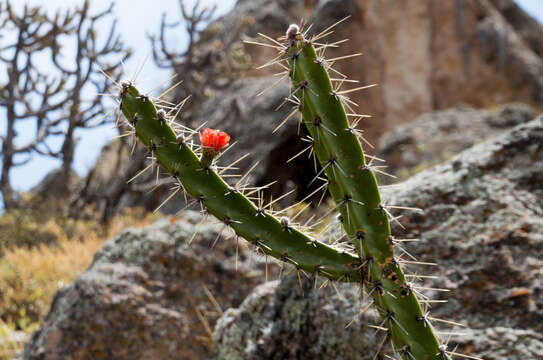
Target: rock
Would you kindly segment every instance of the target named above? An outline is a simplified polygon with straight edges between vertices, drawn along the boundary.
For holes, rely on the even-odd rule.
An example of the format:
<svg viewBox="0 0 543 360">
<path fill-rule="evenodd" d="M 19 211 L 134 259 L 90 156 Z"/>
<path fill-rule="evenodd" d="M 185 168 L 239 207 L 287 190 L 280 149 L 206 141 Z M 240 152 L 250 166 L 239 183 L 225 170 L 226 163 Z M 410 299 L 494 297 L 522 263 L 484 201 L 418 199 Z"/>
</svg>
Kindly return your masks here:
<svg viewBox="0 0 543 360">
<path fill-rule="evenodd" d="M 64 199 L 74 190 L 72 186 L 68 185 L 68 190 L 66 187 L 66 183 L 62 176 L 63 170 L 62 168 L 56 168 L 51 171 L 34 187 L 30 191 L 30 193 L 34 194 L 44 201 L 51 200 L 51 199 L 60 200 Z M 79 176 L 75 171 L 71 171 L 71 184 L 79 182 L 81 178 Z"/>
<path fill-rule="evenodd" d="M 423 291 L 428 297 L 448 300 L 447 304 L 432 304 L 431 316 L 466 324 L 471 330 L 453 327 L 452 332 L 464 332 L 464 336 L 451 338 L 448 349 L 459 346 L 457 351 L 491 360 L 540 358 L 543 354 L 543 183 L 543 116 L 527 123 L 519 125 L 505 134 L 470 148 L 447 162 L 422 172 L 394 188 L 386 188 L 382 195 L 386 204 L 422 208 L 424 213 L 393 211 L 394 215 L 403 215 L 401 222 L 405 230 L 393 223 L 393 232 L 397 238 L 419 238 L 418 242 L 404 243 L 404 249 L 423 262 L 438 262 L 438 267 L 404 265 L 408 273 L 438 275 L 437 279 L 426 279 L 422 286 L 436 288 L 450 288 L 452 292 Z M 339 289 L 348 303 L 342 303 L 324 292 L 309 293 L 304 297 L 296 295 L 299 291 L 296 279 L 291 275 L 290 279 L 252 293 L 238 309 L 228 309 L 216 325 L 214 347 L 215 358 L 243 359 L 274 359 L 273 353 L 279 353 L 281 359 L 300 359 L 320 357 L 314 354 L 304 355 L 312 351 L 309 342 L 318 343 L 312 328 L 318 328 L 318 333 L 331 334 L 331 341 L 341 338 L 341 359 L 371 359 L 357 341 L 347 343 L 352 335 L 337 324 L 353 318 L 360 306 L 355 286 Z M 356 332 L 357 337 L 374 336 L 375 330 L 365 327 Z M 336 314 L 337 319 L 321 323 L 318 319 L 328 313 Z M 378 346 L 378 338 L 373 337 L 373 342 L 362 345 L 375 351 Z M 449 331 L 452 327 L 435 322 L 435 327 Z M 303 346 L 297 353 L 285 351 Z M 299 339 L 295 334 L 299 330 L 302 334 Z M 302 340 L 305 334 L 310 340 Z"/>
<path fill-rule="evenodd" d="M 507 0 L 490 0 L 500 13 L 515 30 L 526 44 L 539 56 L 541 56 L 543 52 L 543 28 L 537 20 L 525 12 L 515 1 Z"/>
<path fill-rule="evenodd" d="M 404 179 L 416 172 L 449 159 L 460 152 L 486 139 L 493 137 L 514 126 L 527 122 L 533 118 L 535 114 L 533 109 L 528 105 L 517 103 L 503 105 L 492 110 L 476 109 L 468 105 L 459 105 L 453 108 L 441 111 L 424 114 L 411 123 L 400 126 L 386 133 L 381 139 L 377 151 L 377 155 L 387 160 L 387 172 Z"/>
<path fill-rule="evenodd" d="M 299 20 L 299 14 L 303 13 L 304 9 L 304 1 L 298 0 L 280 0 L 271 2 L 266 0 L 239 0 L 231 11 L 214 22 L 210 24 L 209 28 L 215 28 L 217 22 L 221 23 L 222 32 L 217 34 L 222 38 L 233 32 L 244 17 L 248 16 L 254 18 L 254 23 L 252 28 L 253 33 L 271 30 L 279 32 L 284 32 L 290 23 Z"/>
<path fill-rule="evenodd" d="M 350 14 L 350 19 L 339 26 L 327 40 L 334 41 L 349 38 L 348 42 L 335 49 L 327 49 L 326 56 L 333 57 L 362 52 L 364 56 L 338 61 L 333 68 L 364 84 L 379 84 L 375 89 L 351 94 L 360 111 L 374 117 L 362 123 L 367 138 L 374 142 L 385 132 L 412 121 L 423 113 L 449 108 L 460 103 L 485 108 L 508 102 L 521 102 L 533 105 L 540 111 L 543 100 L 543 63 L 536 42 L 527 39 L 541 39 L 542 25 L 527 22 L 528 17 L 521 9 L 510 10 L 515 6 L 513 0 L 470 0 L 437 2 L 430 0 L 403 3 L 400 7 L 396 3 L 377 0 L 321 0 L 283 3 L 291 9 L 296 8 L 297 4 L 304 3 L 306 14 L 311 13 L 310 22 L 314 34 Z M 255 37 L 258 31 L 276 38 L 284 33 L 273 24 L 268 29 L 260 22 L 255 22 L 254 29 L 249 29 L 248 34 Z M 269 49 L 253 46 L 247 47 L 257 65 L 272 57 Z M 230 19 L 246 5 L 234 8 L 224 19 Z M 263 76 L 264 72 L 250 72 L 251 76 Z M 254 1 L 254 7 L 267 1 Z M 280 71 L 270 67 L 268 73 Z"/>
<path fill-rule="evenodd" d="M 275 38 L 283 34 L 289 23 L 296 22 L 301 18 L 310 19 L 313 35 L 350 14 L 350 19 L 339 26 L 324 42 L 350 38 L 338 49 L 327 49 L 325 56 L 334 57 L 361 52 L 365 55 L 335 62 L 336 69 L 363 84 L 377 83 L 378 87 L 350 94 L 359 107 L 355 110 L 373 116 L 360 124 L 368 140 L 376 144 L 381 135 L 428 112 L 447 109 L 461 103 L 480 108 L 491 108 L 503 103 L 518 102 L 529 104 L 539 111 L 543 109 L 543 62 L 540 55 L 542 27 L 536 23 L 510 0 L 474 0 L 440 1 L 427 0 L 404 2 L 399 7 L 395 2 L 376 0 L 283 0 L 279 1 L 242 0 L 229 13 L 209 24 L 194 49 L 208 64 L 225 70 L 210 73 L 220 75 L 235 70 L 234 81 L 229 80 L 219 86 L 203 86 L 185 109 L 195 128 L 210 118 L 214 126 L 232 132 L 238 144 L 228 152 L 227 159 L 239 158 L 250 151 L 252 155 L 239 165 L 242 170 L 261 160 L 252 177 L 254 185 L 277 180 L 271 192 L 275 198 L 293 186 L 303 189 L 310 179 L 311 166 L 309 162 L 285 164 L 286 160 L 303 148 L 304 143 L 297 139 L 296 126 L 286 127 L 279 136 L 263 132 L 282 119 L 282 114 L 274 113 L 274 107 L 262 106 L 268 101 L 255 97 L 256 93 L 276 80 L 266 77 L 283 70 L 272 66 L 259 70 L 255 69 L 276 56 L 276 50 L 240 43 L 240 39 L 255 37 L 260 32 Z M 149 186 L 142 192 L 142 184 L 134 184 L 135 191 L 121 187 L 133 176 L 123 177 L 124 169 L 113 162 L 115 171 L 105 173 L 105 179 L 97 181 L 102 191 L 94 191 L 97 195 L 108 193 L 115 209 L 125 206 L 142 205 L 152 210 L 168 196 L 167 186 L 159 187 L 158 191 L 146 196 Z M 250 55 L 253 65 L 249 71 L 230 69 L 219 60 L 229 53 L 243 53 L 243 59 Z M 192 87 L 188 84 L 173 92 L 171 101 L 178 102 L 187 96 L 186 89 Z M 284 85 L 273 91 L 272 99 L 288 96 Z M 181 203 L 173 201 L 161 210 L 169 213 L 176 211 Z M 195 77 L 205 83 L 206 67 Z M 235 44 L 235 49 L 222 49 L 221 44 Z M 152 185 L 152 176 L 140 180 L 147 185 Z M 186 79 L 186 74 L 178 74 L 180 78 Z M 290 180 L 285 174 L 295 174 Z M 145 166 L 141 160 L 140 169 Z M 262 141 L 264 133 L 267 141 Z"/>
<path fill-rule="evenodd" d="M 520 27 L 518 18 L 527 17 L 521 9 L 516 9 L 516 16 L 511 15 L 512 0 L 493 1 L 473 0 L 436 2 L 429 0 L 398 5 L 381 1 L 331 0 L 315 1 L 285 0 L 277 2 L 256 0 L 238 2 L 232 11 L 216 21 L 210 28 L 222 28 L 216 35 L 220 39 L 226 39 L 248 15 L 255 20 L 247 30 L 247 36 L 258 37 L 257 33 L 264 33 L 274 38 L 281 36 L 289 23 L 298 21 L 301 13 L 314 25 L 311 32 L 315 34 L 329 25 L 350 15 L 350 19 L 337 28 L 327 41 L 349 38 L 339 49 L 328 49 L 326 55 L 332 57 L 362 52 L 364 56 L 339 61 L 334 65 L 339 71 L 364 84 L 377 83 L 378 87 L 367 91 L 350 94 L 363 113 L 374 116 L 361 123 L 366 138 L 374 143 L 386 132 L 411 122 L 422 114 L 437 110 L 447 109 L 460 103 L 481 108 L 491 108 L 506 102 L 524 102 L 539 110 L 543 108 L 543 62 L 534 48 L 525 44 L 516 29 L 532 38 L 543 27 L 534 25 Z M 228 154 L 229 158 L 238 158 L 249 152 L 253 153 L 239 167 L 246 168 L 256 161 L 262 162 L 253 173 L 254 183 L 263 184 L 269 181 L 278 180 L 271 193 L 276 197 L 288 189 L 286 174 L 294 174 L 293 184 L 302 190 L 311 178 L 303 175 L 312 173 L 309 162 L 285 165 L 285 161 L 304 147 L 297 137 L 295 126 L 286 127 L 279 137 L 265 131 L 279 122 L 283 115 L 273 114 L 274 107 L 262 106 L 263 101 L 253 95 L 275 81 L 265 76 L 282 70 L 272 67 L 259 70 L 252 70 L 245 74 L 248 79 L 237 81 L 224 89 L 216 91 L 200 108 L 205 109 L 195 119 L 193 126 L 198 126 L 205 120 L 212 119 L 211 125 L 231 130 L 239 143 Z M 265 63 L 275 56 L 275 50 L 247 44 L 244 49 L 251 55 L 255 67 Z M 268 99 L 279 99 L 289 94 L 284 84 L 268 95 Z M 447 158 L 476 143 L 467 141 L 461 148 L 448 150 Z M 458 125 L 459 133 L 467 134 L 470 125 L 468 121 Z M 498 133 L 499 124 L 492 124 L 495 131 L 486 135 L 491 137 Z M 262 135 L 267 137 L 269 145 L 262 142 Z"/>
<path fill-rule="evenodd" d="M 543 357 L 543 334 L 532 330 L 514 329 L 503 327 L 490 327 L 480 331 L 464 330 L 466 334 L 461 337 L 462 341 L 468 344 L 479 351 L 480 354 L 484 354 L 484 358 L 491 360 L 503 359 L 514 360 L 537 359 Z"/>
<path fill-rule="evenodd" d="M 365 313 L 361 320 L 345 328 L 357 314 L 362 305 L 360 300 L 358 287 L 348 284 L 338 284 L 340 291 L 336 293 L 331 286 L 323 290 L 314 289 L 310 281 L 303 281 L 303 295 L 295 273 L 282 281 L 275 281 L 264 284 L 255 289 L 239 308 L 227 310 L 216 325 L 214 335 L 214 358 L 227 360 L 246 359 L 372 359 L 375 351 L 374 333 L 365 331 L 365 321 L 376 321 L 374 312 Z"/>
<path fill-rule="evenodd" d="M 162 178 L 158 187 L 156 183 L 156 172 L 148 171 L 139 174 L 147 165 L 148 150 L 143 147 L 136 147 L 133 152 L 131 139 L 125 137 L 113 140 L 103 148 L 95 164 L 83 181 L 79 182 L 70 202 L 70 211 L 72 217 L 85 217 L 93 219 L 100 217 L 103 223 L 109 221 L 114 214 L 128 207 L 141 207 L 148 211 L 154 211 L 169 195 L 173 179 Z M 180 207 L 171 210 L 167 205 L 165 213 L 175 213 Z M 89 209 L 88 204 L 94 204 Z"/>
<path fill-rule="evenodd" d="M 186 359 L 206 358 L 209 354 L 211 335 L 206 326 L 212 328 L 220 312 L 206 293 L 206 287 L 215 298 L 219 307 L 237 306 L 249 291 L 263 279 L 263 263 L 254 259 L 240 241 L 238 272 L 235 268 L 236 241 L 219 239 L 214 249 L 209 249 L 217 237 L 220 227 L 207 222 L 197 225 L 201 218 L 196 212 L 183 212 L 179 219 L 162 220 L 145 229 L 128 229 L 115 238 L 107 242 L 95 256 L 93 264 L 70 285 L 60 290 L 55 297 L 49 313 L 26 347 L 24 353 L 25 359 Z M 199 231 L 191 245 L 187 243 L 197 227 Z"/>
<path fill-rule="evenodd" d="M 432 282 L 431 287 L 451 287 L 456 290 L 448 296 L 449 303 L 432 310 L 434 314 L 466 322 L 472 327 L 482 329 L 493 327 L 523 328 L 541 332 L 543 328 L 542 273 L 543 229 L 543 116 L 514 128 L 505 134 L 467 150 L 445 163 L 416 175 L 393 189 L 386 189 L 383 194 L 386 203 L 424 209 L 424 213 L 404 213 L 401 221 L 406 229 L 402 237 L 419 237 L 420 241 L 405 248 L 423 261 L 437 260 L 439 274 L 447 277 L 448 281 L 441 279 Z M 397 235 L 402 233 L 396 224 Z"/>
<path fill-rule="evenodd" d="M 519 17 L 524 13 L 518 8 L 516 18 L 511 17 L 510 0 L 492 3 L 481 0 L 446 2 L 423 1 L 406 4 L 399 7 L 394 4 L 375 0 L 362 2 L 353 0 L 300 1 L 290 0 L 276 2 L 256 1 L 239 1 L 231 12 L 216 21 L 222 25 L 222 31 L 217 34 L 220 38 L 232 33 L 245 16 L 254 17 L 254 24 L 246 31 L 250 37 L 264 32 L 272 37 L 281 36 L 288 23 L 298 20 L 296 14 L 311 13 L 312 33 L 317 33 L 336 21 L 350 15 L 350 19 L 338 27 L 330 39 L 350 38 L 339 50 L 330 50 L 329 56 L 339 56 L 363 51 L 364 56 L 337 62 L 337 69 L 364 84 L 377 83 L 380 89 L 353 94 L 353 98 L 364 112 L 376 118 L 362 123 L 366 137 L 374 143 L 385 131 L 401 132 L 399 125 L 409 123 L 422 114 L 464 103 L 479 107 L 493 107 L 496 103 L 521 100 L 540 109 L 543 101 L 537 94 L 543 93 L 543 63 L 538 55 L 515 34 Z M 261 184 L 276 180 L 272 194 L 276 197 L 288 190 L 287 180 L 302 190 L 311 179 L 311 163 L 302 158 L 295 164 L 284 163 L 304 147 L 298 139 L 295 126 L 285 127 L 279 136 L 270 132 L 286 114 L 274 114 L 275 107 L 261 105 L 275 103 L 288 94 L 286 82 L 271 90 L 264 101 L 254 95 L 273 83 L 276 79 L 263 76 L 280 70 L 271 67 L 261 70 L 248 72 L 249 78 L 236 81 L 224 90 L 217 91 L 202 107 L 201 115 L 196 117 L 193 126 L 197 126 L 207 119 L 212 126 L 228 129 L 239 142 L 229 153 L 225 161 L 238 158 L 247 153 L 253 153 L 239 166 L 246 169 L 257 160 L 261 163 L 253 172 L 254 183 Z M 516 124 L 486 124 L 486 118 L 511 119 L 516 115 L 504 116 L 498 111 L 482 113 L 469 121 L 474 112 L 461 114 L 463 121 L 457 123 L 459 144 L 440 148 L 439 153 L 448 158 L 480 141 Z M 274 56 L 274 50 L 251 45 L 245 48 L 251 55 L 256 66 L 265 63 Z M 532 110 L 526 106 L 514 104 L 506 107 L 526 121 L 533 117 Z M 481 130 L 472 140 L 465 136 L 480 118 Z M 408 151 L 404 156 L 413 163 L 418 160 Z M 455 126 L 453 119 L 447 119 L 449 126 Z M 530 34 L 534 34 L 537 28 L 532 24 Z M 501 15 L 500 10 L 508 13 L 508 18 Z M 515 26 L 509 25 L 507 18 L 515 22 Z M 444 129 L 443 134 L 454 136 Z"/>
</svg>

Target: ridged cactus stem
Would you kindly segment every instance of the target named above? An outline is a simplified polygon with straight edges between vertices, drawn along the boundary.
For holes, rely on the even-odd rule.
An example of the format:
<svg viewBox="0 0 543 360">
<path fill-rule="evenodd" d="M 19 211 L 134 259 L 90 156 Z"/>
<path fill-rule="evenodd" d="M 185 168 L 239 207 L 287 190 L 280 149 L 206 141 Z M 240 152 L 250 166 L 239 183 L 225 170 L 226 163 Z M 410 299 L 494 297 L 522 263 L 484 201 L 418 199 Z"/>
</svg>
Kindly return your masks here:
<svg viewBox="0 0 543 360">
<path fill-rule="evenodd" d="M 386 327 L 395 347 L 403 359 L 430 360 L 449 357 L 440 345 L 433 328 L 422 313 L 421 307 L 411 285 L 407 282 L 398 260 L 395 256 L 387 211 L 381 202 L 377 181 L 371 166 L 366 165 L 363 149 L 356 133 L 351 127 L 342 100 L 342 93 L 333 89 L 326 62 L 318 57 L 311 39 L 305 38 L 296 25 L 290 25 L 285 38 L 285 44 L 280 50 L 285 53 L 293 90 L 291 94 L 296 96 L 304 122 L 313 139 L 313 148 L 323 169 L 328 178 L 330 192 L 342 216 L 342 220 L 345 230 L 360 258 L 360 262 L 366 264 L 368 273 L 365 285 L 367 290 L 372 296 L 374 303 L 382 318 L 382 326 Z"/>
<path fill-rule="evenodd" d="M 150 151 L 153 157 L 179 184 L 185 191 L 199 201 L 206 211 L 215 216 L 236 233 L 254 245 L 263 253 L 295 266 L 296 268 L 319 276 L 341 281 L 359 281 L 365 276 L 361 271 L 359 258 L 355 255 L 327 245 L 299 231 L 285 220 L 281 221 L 272 215 L 269 211 L 259 208 L 241 192 L 231 187 L 213 170 L 212 161 L 217 152 L 212 149 L 204 149 L 200 160 L 181 136 L 179 138 L 166 120 L 164 111 L 157 109 L 153 101 L 146 96 L 140 95 L 139 91 L 130 83 L 122 83 L 121 88 L 121 110 L 137 137 Z"/>
</svg>

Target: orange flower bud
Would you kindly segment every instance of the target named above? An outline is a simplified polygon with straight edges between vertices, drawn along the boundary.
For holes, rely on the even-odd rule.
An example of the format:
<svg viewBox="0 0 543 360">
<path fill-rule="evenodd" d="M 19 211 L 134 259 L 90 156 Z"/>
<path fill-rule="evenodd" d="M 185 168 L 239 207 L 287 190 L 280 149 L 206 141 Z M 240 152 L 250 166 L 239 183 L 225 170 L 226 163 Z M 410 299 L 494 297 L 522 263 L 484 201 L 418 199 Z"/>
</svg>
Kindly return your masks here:
<svg viewBox="0 0 543 360">
<path fill-rule="evenodd" d="M 209 129 L 211 128 L 205 128 L 203 131 L 199 133 L 201 144 L 206 148 L 218 152 L 220 151 L 228 145 L 230 138 L 228 134 L 219 130 Z"/>
</svg>

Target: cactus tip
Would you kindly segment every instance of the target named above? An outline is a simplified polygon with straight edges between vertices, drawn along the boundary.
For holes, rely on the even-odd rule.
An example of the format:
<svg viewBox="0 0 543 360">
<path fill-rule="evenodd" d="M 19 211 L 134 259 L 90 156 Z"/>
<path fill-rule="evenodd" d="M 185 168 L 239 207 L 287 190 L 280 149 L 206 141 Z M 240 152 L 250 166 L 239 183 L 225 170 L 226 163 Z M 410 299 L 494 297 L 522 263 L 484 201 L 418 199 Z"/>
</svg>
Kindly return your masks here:
<svg viewBox="0 0 543 360">
<path fill-rule="evenodd" d="M 128 89 L 132 84 L 132 82 L 128 80 L 122 80 L 120 83 L 122 89 L 125 90 L 123 89 Z"/>
<path fill-rule="evenodd" d="M 296 38 L 296 36 L 300 33 L 300 29 L 298 25 L 296 24 L 290 24 L 286 32 L 286 37 L 288 40 L 292 40 Z"/>
</svg>

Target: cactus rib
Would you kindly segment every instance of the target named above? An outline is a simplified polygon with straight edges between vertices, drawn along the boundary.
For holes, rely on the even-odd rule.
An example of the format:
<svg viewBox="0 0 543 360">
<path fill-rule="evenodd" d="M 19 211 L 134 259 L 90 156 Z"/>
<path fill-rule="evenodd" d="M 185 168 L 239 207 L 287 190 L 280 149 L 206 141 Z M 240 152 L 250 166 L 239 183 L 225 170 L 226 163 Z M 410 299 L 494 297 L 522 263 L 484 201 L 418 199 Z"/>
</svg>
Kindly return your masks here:
<svg viewBox="0 0 543 360">
<path fill-rule="evenodd" d="M 340 93 L 334 91 L 324 60 L 318 59 L 313 44 L 292 24 L 287 33 L 285 46 L 282 50 L 286 55 L 285 60 L 289 65 L 289 74 L 293 88 L 292 95 L 296 95 L 304 122 L 314 141 L 313 147 L 321 165 L 328 178 L 330 193 L 342 215 L 344 228 L 359 256 L 368 265 L 369 279 L 365 285 L 372 297 L 396 349 L 404 349 L 402 359 L 421 360 L 442 359 L 444 352 L 440 351 L 439 342 L 432 327 L 422 320 L 423 316 L 420 304 L 410 285 L 406 280 L 397 258 L 394 257 L 393 244 L 387 211 L 381 203 L 377 182 L 371 167 L 366 164 L 362 146 L 357 136 L 351 129 Z"/>
<path fill-rule="evenodd" d="M 157 162 L 182 185 L 185 191 L 198 200 L 205 209 L 234 230 L 236 234 L 246 239 L 265 254 L 294 265 L 298 269 L 334 280 L 345 281 L 360 281 L 364 276 L 357 256 L 330 246 L 314 239 L 290 226 L 285 228 L 278 219 L 269 213 L 260 211 L 252 202 L 239 191 L 234 191 L 211 167 L 203 166 L 197 156 L 185 142 L 178 142 L 176 134 L 169 124 L 158 116 L 156 106 L 148 97 L 140 95 L 139 91 L 132 84 L 124 83 L 121 86 L 121 110 L 127 120 L 135 129 L 135 135 L 152 153 Z"/>
</svg>

